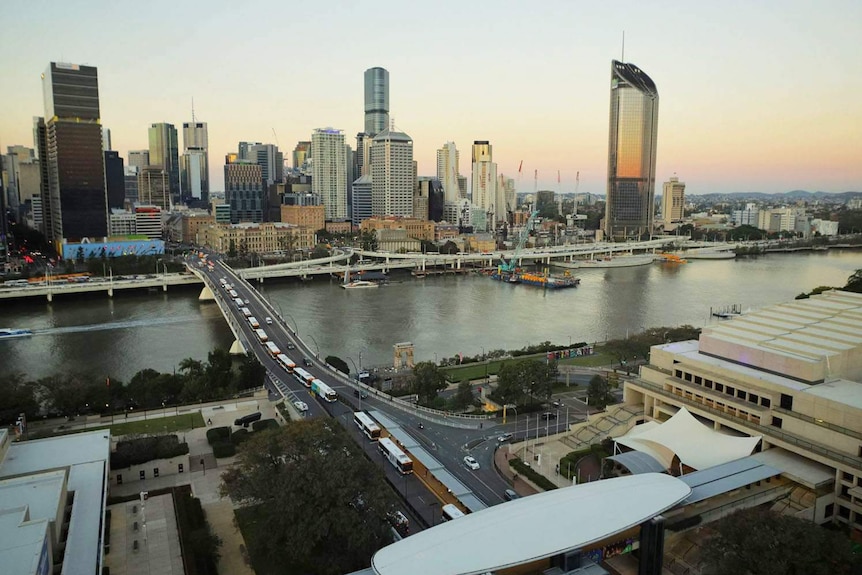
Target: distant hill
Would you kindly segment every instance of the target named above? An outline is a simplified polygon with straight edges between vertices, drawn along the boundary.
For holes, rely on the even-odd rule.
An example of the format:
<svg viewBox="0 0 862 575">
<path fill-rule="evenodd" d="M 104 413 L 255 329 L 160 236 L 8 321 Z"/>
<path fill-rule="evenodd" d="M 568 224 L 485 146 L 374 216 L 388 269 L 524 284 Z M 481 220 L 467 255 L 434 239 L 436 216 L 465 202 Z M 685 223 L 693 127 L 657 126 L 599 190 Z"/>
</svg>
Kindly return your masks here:
<svg viewBox="0 0 862 575">
<path fill-rule="evenodd" d="M 832 193 L 820 191 L 813 192 L 802 190 L 793 190 L 788 192 L 778 193 L 746 192 L 725 193 L 693 194 L 689 197 L 712 202 L 751 200 L 772 201 L 790 201 L 803 200 L 807 201 L 818 200 L 828 200 L 845 202 L 851 198 L 862 197 L 862 192 L 855 191 L 851 191 L 836 193 Z"/>
</svg>

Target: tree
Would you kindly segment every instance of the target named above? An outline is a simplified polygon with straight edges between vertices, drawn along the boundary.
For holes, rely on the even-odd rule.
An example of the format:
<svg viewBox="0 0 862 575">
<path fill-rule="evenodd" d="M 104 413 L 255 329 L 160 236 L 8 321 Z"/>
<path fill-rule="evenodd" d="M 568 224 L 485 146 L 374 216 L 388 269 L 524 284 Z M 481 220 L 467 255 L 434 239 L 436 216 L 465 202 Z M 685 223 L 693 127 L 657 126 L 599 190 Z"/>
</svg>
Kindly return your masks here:
<svg viewBox="0 0 862 575">
<path fill-rule="evenodd" d="M 335 356 L 328 356 L 325 358 L 325 362 L 333 367 L 337 370 L 347 375 L 351 374 L 350 373 L 350 369 L 346 362 L 339 357 Z"/>
<path fill-rule="evenodd" d="M 842 290 L 847 291 L 858 293 L 862 293 L 862 269 L 858 269 L 849 277 L 846 284 Z"/>
<path fill-rule="evenodd" d="M 423 405 L 427 405 L 433 402 L 437 397 L 439 392 L 446 388 L 447 384 L 444 374 L 439 369 L 433 362 L 421 362 L 416 364 L 413 369 L 412 391 L 418 395 L 419 403 Z"/>
<path fill-rule="evenodd" d="M 36 397 L 36 385 L 30 382 L 26 382 L 22 373 L 18 372 L 0 373 L 0 387 L 3 391 L 3 400 L 0 404 L 0 425 L 14 424 L 20 413 L 25 413 L 28 421 L 32 420 L 39 412 L 39 404 Z"/>
<path fill-rule="evenodd" d="M 608 404 L 614 402 L 614 397 L 610 390 L 609 382 L 604 378 L 597 374 L 592 377 L 589 383 L 587 393 L 589 405 L 603 410 Z"/>
<path fill-rule="evenodd" d="M 240 390 L 260 387 L 264 385 L 266 374 L 266 368 L 261 364 L 253 353 L 249 352 L 242 358 L 237 376 L 236 388 Z"/>
<path fill-rule="evenodd" d="M 442 254 L 449 255 L 456 254 L 459 250 L 458 246 L 453 241 L 447 240 L 439 249 L 439 253 Z"/>
<path fill-rule="evenodd" d="M 39 385 L 45 389 L 47 402 L 50 407 L 59 414 L 71 417 L 85 412 L 99 410 L 109 402 L 108 388 L 104 379 L 92 377 L 88 375 L 79 373 L 53 375 L 39 380 Z"/>
<path fill-rule="evenodd" d="M 377 235 L 375 230 L 366 230 L 361 232 L 359 237 L 360 245 L 362 250 L 371 251 L 377 251 L 378 245 Z"/>
<path fill-rule="evenodd" d="M 247 542 L 255 554 L 285 566 L 285 572 L 332 574 L 347 573 L 367 566 L 373 553 L 391 540 L 386 516 L 394 507 L 394 498 L 378 468 L 365 457 L 346 432 L 333 420 L 313 419 L 289 423 L 284 427 L 254 434 L 244 445 L 236 464 L 223 474 L 222 494 L 243 505 L 255 505 L 255 531 L 262 535 Z"/>
<path fill-rule="evenodd" d="M 229 246 L 228 249 L 227 254 L 229 258 L 236 258 L 237 256 L 237 248 L 235 240 L 231 239 L 229 242 Z"/>
<path fill-rule="evenodd" d="M 318 244 L 312 251 L 310 255 L 310 259 L 318 259 L 328 257 L 330 254 L 330 250 L 325 247 L 325 245 Z"/>
<path fill-rule="evenodd" d="M 501 403 L 518 405 L 526 403 L 528 399 L 531 406 L 536 399 L 547 400 L 551 395 L 554 382 L 557 376 L 557 367 L 556 362 L 548 362 L 532 359 L 526 359 L 516 362 L 510 362 L 503 365 L 498 375 L 498 385 L 494 395 Z"/>
<path fill-rule="evenodd" d="M 474 397 L 472 388 L 469 380 L 463 380 L 458 385 L 456 392 L 451 401 L 451 406 L 453 410 L 463 410 L 476 404 L 476 398 Z"/>
<path fill-rule="evenodd" d="M 703 574 L 716 575 L 728 573 L 750 575 L 831 575 L 858 573 L 862 565 L 862 558 L 851 551 L 851 541 L 842 534 L 819 526 L 809 521 L 781 514 L 761 508 L 753 508 L 734 513 L 712 524 L 713 534 L 702 547 Z"/>
</svg>

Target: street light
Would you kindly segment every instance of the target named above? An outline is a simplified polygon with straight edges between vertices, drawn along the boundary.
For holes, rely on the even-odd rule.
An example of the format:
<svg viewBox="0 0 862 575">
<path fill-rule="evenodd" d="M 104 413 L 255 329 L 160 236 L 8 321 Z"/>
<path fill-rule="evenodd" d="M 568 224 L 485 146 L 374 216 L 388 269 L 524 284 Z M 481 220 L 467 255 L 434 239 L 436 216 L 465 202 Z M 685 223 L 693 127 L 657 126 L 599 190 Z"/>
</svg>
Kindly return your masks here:
<svg viewBox="0 0 862 575">
<path fill-rule="evenodd" d="M 312 334 L 308 333 L 307 335 L 311 338 L 315 345 L 316 349 L 316 355 L 319 360 L 320 357 L 319 346 L 316 340 Z"/>
<path fill-rule="evenodd" d="M 293 320 L 294 324 L 293 334 L 296 335 L 298 331 L 298 325 L 295 319 L 288 313 L 283 314 L 286 315 L 289 319 Z M 280 308 L 279 309 L 281 312 Z M 289 328 L 289 323 L 288 326 Z"/>
</svg>

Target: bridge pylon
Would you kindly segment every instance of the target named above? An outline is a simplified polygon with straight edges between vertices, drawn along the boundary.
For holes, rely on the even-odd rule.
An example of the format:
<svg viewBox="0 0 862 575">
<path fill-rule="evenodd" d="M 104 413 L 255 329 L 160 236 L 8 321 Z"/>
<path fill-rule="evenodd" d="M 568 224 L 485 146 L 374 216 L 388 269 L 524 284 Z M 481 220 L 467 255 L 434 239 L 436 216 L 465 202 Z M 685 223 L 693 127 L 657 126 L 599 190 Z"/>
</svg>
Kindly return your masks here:
<svg viewBox="0 0 862 575">
<path fill-rule="evenodd" d="M 246 355 L 247 352 L 243 345 L 239 340 L 235 340 L 228 351 L 232 355 Z"/>
<path fill-rule="evenodd" d="M 204 286 L 198 298 L 200 302 L 201 301 L 215 301 L 215 296 L 210 287 L 205 283 Z"/>
</svg>

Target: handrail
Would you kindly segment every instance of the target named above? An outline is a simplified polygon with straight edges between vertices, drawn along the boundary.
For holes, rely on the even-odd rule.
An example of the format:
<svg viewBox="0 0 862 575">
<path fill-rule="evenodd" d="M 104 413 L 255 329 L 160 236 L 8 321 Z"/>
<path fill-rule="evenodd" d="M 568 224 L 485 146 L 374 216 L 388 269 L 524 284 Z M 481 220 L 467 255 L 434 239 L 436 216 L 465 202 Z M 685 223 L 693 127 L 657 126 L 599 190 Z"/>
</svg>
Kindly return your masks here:
<svg viewBox="0 0 862 575">
<path fill-rule="evenodd" d="M 783 408 L 779 406 L 774 406 L 773 410 L 784 415 L 790 416 L 807 422 L 816 425 L 827 428 L 840 433 L 862 440 L 862 433 L 844 427 L 811 417 L 807 415 Z"/>
<path fill-rule="evenodd" d="M 862 469 L 862 458 L 849 455 L 829 448 L 823 445 L 811 442 L 779 430 L 742 419 L 729 417 L 727 413 L 723 411 L 673 393 L 656 384 L 639 379 L 629 381 L 633 385 L 644 387 L 664 396 L 689 405 L 696 408 L 728 419 L 721 421 L 722 425 L 735 424 L 754 430 L 765 436 L 769 436 L 806 449 L 833 460 L 841 462 L 855 469 Z"/>
</svg>

